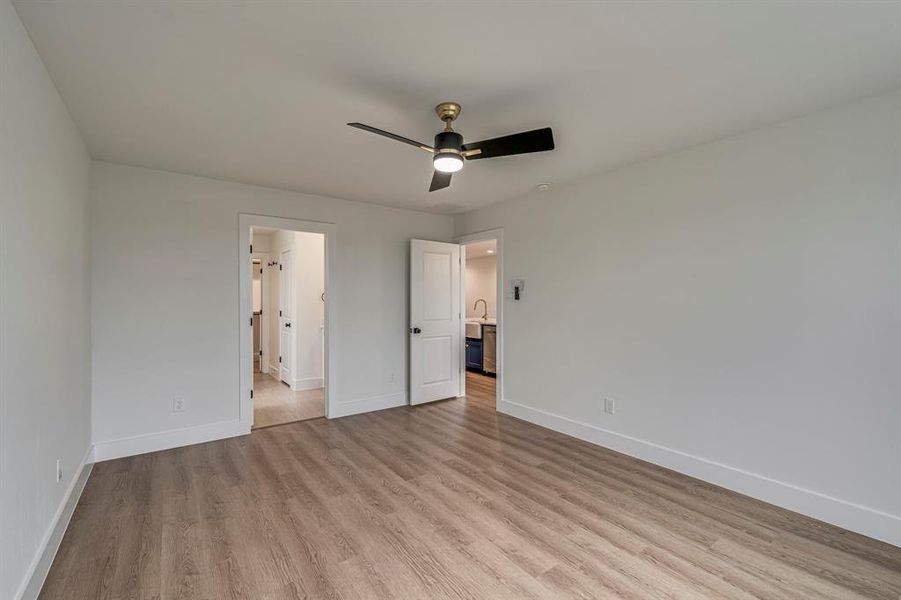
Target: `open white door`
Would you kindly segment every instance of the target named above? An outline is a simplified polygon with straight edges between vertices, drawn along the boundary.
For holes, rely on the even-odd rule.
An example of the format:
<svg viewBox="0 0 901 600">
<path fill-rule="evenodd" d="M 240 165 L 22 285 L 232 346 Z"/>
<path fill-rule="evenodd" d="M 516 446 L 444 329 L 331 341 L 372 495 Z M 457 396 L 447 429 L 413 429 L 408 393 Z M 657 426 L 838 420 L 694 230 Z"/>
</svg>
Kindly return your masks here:
<svg viewBox="0 0 901 600">
<path fill-rule="evenodd" d="M 460 246 L 456 244 L 413 239 L 411 243 L 410 304 L 410 352 L 410 383 L 411 405 L 460 396 L 461 361 Z"/>
</svg>

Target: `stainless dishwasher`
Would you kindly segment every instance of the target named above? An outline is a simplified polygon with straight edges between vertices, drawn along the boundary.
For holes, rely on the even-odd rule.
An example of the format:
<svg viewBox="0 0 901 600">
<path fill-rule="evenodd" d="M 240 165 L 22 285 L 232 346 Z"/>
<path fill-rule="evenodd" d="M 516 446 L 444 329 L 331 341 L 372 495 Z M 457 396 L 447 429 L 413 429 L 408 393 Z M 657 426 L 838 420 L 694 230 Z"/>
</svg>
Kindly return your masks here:
<svg viewBox="0 0 901 600">
<path fill-rule="evenodd" d="M 496 374 L 496 325 L 482 325 L 483 363 L 483 371 L 487 373 Z"/>
</svg>

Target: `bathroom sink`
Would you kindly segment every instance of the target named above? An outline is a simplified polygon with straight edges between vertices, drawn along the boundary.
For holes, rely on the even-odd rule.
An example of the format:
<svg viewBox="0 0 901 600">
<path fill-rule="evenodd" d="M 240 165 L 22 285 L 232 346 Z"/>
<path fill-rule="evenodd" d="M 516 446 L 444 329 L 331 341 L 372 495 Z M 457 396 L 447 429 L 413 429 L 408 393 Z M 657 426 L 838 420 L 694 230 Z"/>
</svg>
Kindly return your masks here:
<svg viewBox="0 0 901 600">
<path fill-rule="evenodd" d="M 481 339 L 482 335 L 481 326 L 482 321 L 470 321 L 468 320 L 465 324 L 465 337 L 477 339 Z"/>
</svg>

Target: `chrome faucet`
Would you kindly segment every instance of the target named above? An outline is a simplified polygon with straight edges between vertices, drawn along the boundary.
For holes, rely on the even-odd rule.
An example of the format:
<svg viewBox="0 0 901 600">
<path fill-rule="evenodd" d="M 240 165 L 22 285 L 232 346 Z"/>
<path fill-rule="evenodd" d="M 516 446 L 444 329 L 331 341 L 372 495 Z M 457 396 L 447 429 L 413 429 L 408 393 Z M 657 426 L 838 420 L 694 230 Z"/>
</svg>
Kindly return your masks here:
<svg viewBox="0 0 901 600">
<path fill-rule="evenodd" d="M 487 308 L 487 303 L 485 299 L 480 298 L 476 300 L 474 304 L 473 309 L 475 311 L 479 302 L 483 303 L 485 307 L 485 309 L 484 313 L 482 317 L 482 320 L 487 320 L 488 313 Z"/>
</svg>

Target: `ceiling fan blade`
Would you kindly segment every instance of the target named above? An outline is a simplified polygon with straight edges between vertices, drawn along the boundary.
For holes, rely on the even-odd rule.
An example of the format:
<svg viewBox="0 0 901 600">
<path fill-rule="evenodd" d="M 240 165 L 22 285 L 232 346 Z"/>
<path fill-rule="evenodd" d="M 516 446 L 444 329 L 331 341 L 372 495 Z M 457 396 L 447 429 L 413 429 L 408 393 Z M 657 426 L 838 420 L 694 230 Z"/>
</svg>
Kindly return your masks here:
<svg viewBox="0 0 901 600">
<path fill-rule="evenodd" d="M 435 170 L 434 173 L 429 190 L 430 192 L 449 187 L 451 180 L 452 173 L 447 173 Z"/>
<path fill-rule="evenodd" d="M 407 144 L 411 145 L 430 152 L 434 152 L 434 148 L 425 144 L 373 127 L 357 122 L 347 123 L 349 126 L 373 133 Z"/>
<path fill-rule="evenodd" d="M 466 144 L 462 146 L 463 155 L 468 159 L 472 160 L 521 154 L 553 150 L 555 147 L 551 128 L 549 127 Z"/>
</svg>

